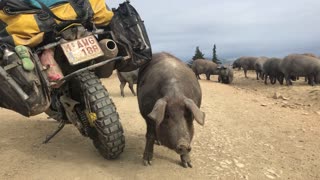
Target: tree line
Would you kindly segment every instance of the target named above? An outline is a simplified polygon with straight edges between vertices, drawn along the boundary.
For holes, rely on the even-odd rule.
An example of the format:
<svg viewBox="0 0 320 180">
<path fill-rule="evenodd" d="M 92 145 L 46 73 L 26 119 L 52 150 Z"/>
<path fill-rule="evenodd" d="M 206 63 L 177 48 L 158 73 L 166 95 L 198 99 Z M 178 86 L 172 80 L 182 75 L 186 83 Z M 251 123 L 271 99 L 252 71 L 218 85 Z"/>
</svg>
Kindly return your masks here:
<svg viewBox="0 0 320 180">
<path fill-rule="evenodd" d="M 215 63 L 217 64 L 221 64 L 221 60 L 218 59 L 217 52 L 217 48 L 215 43 L 212 50 L 212 56 L 211 60 Z M 192 60 L 201 59 L 205 59 L 204 56 L 204 55 L 201 51 L 199 47 L 200 46 L 197 46 L 195 51 L 195 55 L 192 58 Z"/>
</svg>

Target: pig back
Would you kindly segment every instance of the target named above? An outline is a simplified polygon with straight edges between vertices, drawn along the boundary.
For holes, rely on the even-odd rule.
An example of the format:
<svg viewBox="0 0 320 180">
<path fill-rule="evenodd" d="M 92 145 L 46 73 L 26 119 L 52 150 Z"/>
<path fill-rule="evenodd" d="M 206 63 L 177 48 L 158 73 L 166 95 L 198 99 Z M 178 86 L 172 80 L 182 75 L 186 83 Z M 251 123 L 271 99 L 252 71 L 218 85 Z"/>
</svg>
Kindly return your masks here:
<svg viewBox="0 0 320 180">
<path fill-rule="evenodd" d="M 293 54 L 286 56 L 281 63 L 280 66 L 282 73 L 289 75 L 304 76 L 312 74 L 316 74 L 320 73 L 320 60 L 311 56 L 302 55 L 300 54 Z"/>
<path fill-rule="evenodd" d="M 255 62 L 254 67 L 256 71 L 262 71 L 263 69 L 263 64 L 269 59 L 266 57 L 259 57 Z"/>
<path fill-rule="evenodd" d="M 244 56 L 239 58 L 239 63 L 242 68 L 249 70 L 255 70 L 255 63 L 258 58 L 256 57 Z"/>
</svg>

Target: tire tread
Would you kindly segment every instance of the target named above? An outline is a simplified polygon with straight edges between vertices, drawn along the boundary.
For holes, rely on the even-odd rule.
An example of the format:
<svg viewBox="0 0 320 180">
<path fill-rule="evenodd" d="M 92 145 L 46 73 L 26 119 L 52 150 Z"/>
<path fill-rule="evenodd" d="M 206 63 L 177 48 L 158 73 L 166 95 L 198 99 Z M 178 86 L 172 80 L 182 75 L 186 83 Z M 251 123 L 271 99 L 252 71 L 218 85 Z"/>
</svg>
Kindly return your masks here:
<svg viewBox="0 0 320 180">
<path fill-rule="evenodd" d="M 97 137 L 93 137 L 94 145 L 99 151 L 102 156 L 107 159 L 114 159 L 118 157 L 123 151 L 125 146 L 125 138 L 123 134 L 123 129 L 120 121 L 119 114 L 117 113 L 115 105 L 109 96 L 109 94 L 106 89 L 102 84 L 99 78 L 92 72 L 85 72 L 77 76 L 85 87 L 81 87 L 86 93 L 88 97 L 92 111 L 96 113 L 98 119 L 95 121 L 95 125 L 97 132 Z"/>
</svg>

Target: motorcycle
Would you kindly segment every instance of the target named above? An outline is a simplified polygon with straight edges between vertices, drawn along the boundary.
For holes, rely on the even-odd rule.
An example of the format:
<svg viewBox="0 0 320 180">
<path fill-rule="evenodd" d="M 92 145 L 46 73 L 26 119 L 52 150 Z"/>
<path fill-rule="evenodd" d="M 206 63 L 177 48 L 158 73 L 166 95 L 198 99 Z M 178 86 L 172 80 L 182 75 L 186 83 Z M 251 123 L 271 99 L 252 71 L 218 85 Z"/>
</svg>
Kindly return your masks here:
<svg viewBox="0 0 320 180">
<path fill-rule="evenodd" d="M 130 5 L 129 0 L 119 5 L 118 9 L 113 9 L 115 15 L 108 29 L 99 29 L 94 26 L 87 28 L 80 22 L 71 21 L 65 20 L 55 27 L 55 41 L 30 49 L 31 58 L 35 66 L 34 71 L 25 71 L 21 65 L 21 61 L 8 45 L 1 45 L 3 59 L 0 63 L 0 106 L 14 111 L 28 117 L 32 116 L 45 112 L 52 118 L 59 121 L 58 128 L 50 135 L 45 139 L 44 143 L 48 143 L 54 136 L 62 130 L 66 123 L 72 123 L 79 131 L 83 136 L 91 138 L 94 145 L 101 155 L 107 159 L 112 159 L 116 158 L 123 152 L 125 145 L 125 138 L 124 133 L 116 107 L 109 95 L 107 90 L 102 84 L 99 78 L 111 76 L 113 70 L 129 71 L 137 68 L 148 62 L 151 58 L 151 47 L 143 22 L 133 6 Z M 39 56 L 46 49 L 54 49 L 54 57 L 63 73 L 64 77 L 53 84 L 48 79 L 46 68 L 41 63 Z M 128 32 L 126 28 L 132 28 Z"/>
</svg>

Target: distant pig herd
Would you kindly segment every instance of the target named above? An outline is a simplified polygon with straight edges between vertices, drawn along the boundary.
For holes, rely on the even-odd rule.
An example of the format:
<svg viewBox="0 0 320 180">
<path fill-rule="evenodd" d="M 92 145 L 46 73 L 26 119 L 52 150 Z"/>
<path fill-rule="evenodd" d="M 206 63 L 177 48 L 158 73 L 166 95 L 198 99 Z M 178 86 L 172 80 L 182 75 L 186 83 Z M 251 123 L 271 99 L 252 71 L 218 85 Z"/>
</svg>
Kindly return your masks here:
<svg viewBox="0 0 320 180">
<path fill-rule="evenodd" d="M 233 68 L 242 68 L 247 79 L 247 70 L 255 70 L 257 75 L 257 81 L 260 78 L 264 80 L 265 84 L 267 84 L 268 78 L 273 85 L 278 81 L 282 85 L 285 79 L 286 85 L 292 85 L 292 81 L 299 79 L 299 77 L 305 77 L 305 81 L 310 85 L 320 84 L 320 58 L 313 54 L 307 53 L 304 54 L 292 54 L 287 56 L 282 59 L 278 58 L 256 57 L 241 57 L 236 60 L 233 64 Z"/>
</svg>

